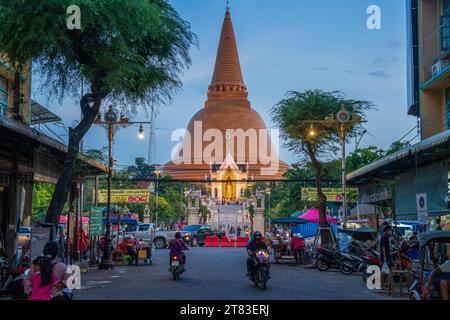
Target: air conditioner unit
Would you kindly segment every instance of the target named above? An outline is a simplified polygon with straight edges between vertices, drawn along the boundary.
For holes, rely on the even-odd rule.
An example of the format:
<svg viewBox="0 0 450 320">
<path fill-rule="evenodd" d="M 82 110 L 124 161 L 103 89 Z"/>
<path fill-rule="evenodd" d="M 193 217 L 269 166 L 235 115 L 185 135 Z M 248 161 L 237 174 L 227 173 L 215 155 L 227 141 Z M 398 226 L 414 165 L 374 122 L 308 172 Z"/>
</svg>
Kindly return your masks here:
<svg viewBox="0 0 450 320">
<path fill-rule="evenodd" d="M 447 59 L 443 59 L 436 62 L 436 63 L 432 65 L 432 77 L 435 77 L 439 75 L 443 70 L 449 66 L 449 62 Z"/>
</svg>

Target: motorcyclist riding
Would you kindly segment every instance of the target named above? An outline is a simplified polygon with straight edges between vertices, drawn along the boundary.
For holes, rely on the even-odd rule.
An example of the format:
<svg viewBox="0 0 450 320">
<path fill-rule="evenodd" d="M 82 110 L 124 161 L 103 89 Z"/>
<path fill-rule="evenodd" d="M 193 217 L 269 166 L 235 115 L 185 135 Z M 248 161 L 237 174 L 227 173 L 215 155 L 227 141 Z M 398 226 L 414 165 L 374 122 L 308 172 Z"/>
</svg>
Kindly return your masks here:
<svg viewBox="0 0 450 320">
<path fill-rule="evenodd" d="M 171 259 L 174 255 L 175 256 L 181 257 L 181 265 L 184 266 L 186 262 L 186 257 L 183 251 L 184 250 L 189 250 L 185 243 L 181 238 L 181 233 L 176 231 L 175 235 L 175 239 L 171 240 L 169 244 L 170 253 L 169 260 L 169 264 L 171 263 Z"/>
<path fill-rule="evenodd" d="M 254 272 L 252 264 L 252 261 L 253 257 L 258 250 L 267 250 L 267 246 L 266 245 L 262 240 L 262 236 L 261 232 L 257 231 L 253 234 L 253 239 L 250 240 L 247 245 L 247 251 L 248 255 L 247 260 L 247 272 L 246 276 L 250 276 L 250 279 L 253 280 L 254 278 Z"/>
</svg>

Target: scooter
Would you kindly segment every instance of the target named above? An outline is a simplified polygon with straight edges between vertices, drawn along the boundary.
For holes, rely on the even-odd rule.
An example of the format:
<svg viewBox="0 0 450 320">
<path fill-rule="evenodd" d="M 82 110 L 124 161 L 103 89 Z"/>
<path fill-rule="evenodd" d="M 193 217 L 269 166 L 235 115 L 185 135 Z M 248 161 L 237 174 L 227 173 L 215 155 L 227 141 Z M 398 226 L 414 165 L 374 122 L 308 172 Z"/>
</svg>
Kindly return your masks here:
<svg viewBox="0 0 450 320">
<path fill-rule="evenodd" d="M 345 275 L 349 275 L 353 273 L 353 272 L 357 272 L 360 266 L 364 261 L 363 258 L 357 256 L 349 253 L 341 253 L 341 261 L 339 267 L 340 271 Z"/>
<path fill-rule="evenodd" d="M 174 255 L 171 258 L 171 264 L 169 270 L 170 273 L 171 271 L 173 278 L 173 280 L 176 281 L 180 278 L 181 272 L 182 274 L 185 270 L 184 267 L 182 263 L 182 259 L 180 256 Z"/>
<path fill-rule="evenodd" d="M 326 271 L 330 268 L 333 268 L 340 269 L 341 259 L 342 259 L 342 255 L 340 252 L 333 249 L 330 249 L 320 246 L 317 248 L 318 254 L 318 256 L 316 260 L 316 267 L 321 271 Z"/>
<path fill-rule="evenodd" d="M 255 253 L 252 259 L 253 275 L 253 281 L 257 287 L 263 289 L 261 290 L 266 290 L 267 282 L 270 279 L 269 272 L 270 267 L 269 262 L 269 253 L 265 250 L 260 250 Z"/>
</svg>

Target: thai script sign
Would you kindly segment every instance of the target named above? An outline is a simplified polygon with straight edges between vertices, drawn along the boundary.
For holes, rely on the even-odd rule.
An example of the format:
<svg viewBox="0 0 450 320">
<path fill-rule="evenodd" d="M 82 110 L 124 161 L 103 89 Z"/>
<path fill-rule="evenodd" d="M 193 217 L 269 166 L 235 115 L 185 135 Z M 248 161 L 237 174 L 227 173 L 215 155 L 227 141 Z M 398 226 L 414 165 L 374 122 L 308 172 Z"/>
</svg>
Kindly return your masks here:
<svg viewBox="0 0 450 320">
<path fill-rule="evenodd" d="M 146 189 L 112 189 L 111 192 L 111 204 L 134 203 L 148 203 L 150 198 L 149 191 Z M 98 190 L 98 200 L 97 198 L 98 203 L 106 204 L 108 199 L 108 190 Z M 94 195 L 95 197 L 95 190 Z"/>
<path fill-rule="evenodd" d="M 342 188 L 323 188 L 322 191 L 325 195 L 327 199 L 327 201 L 332 202 L 342 202 L 343 200 L 343 193 Z M 301 199 L 304 201 L 309 201 L 313 202 L 318 201 L 317 192 L 316 188 L 302 188 L 301 191 Z M 350 193 L 356 193 L 359 191 L 355 188 L 347 188 L 347 195 Z"/>
</svg>

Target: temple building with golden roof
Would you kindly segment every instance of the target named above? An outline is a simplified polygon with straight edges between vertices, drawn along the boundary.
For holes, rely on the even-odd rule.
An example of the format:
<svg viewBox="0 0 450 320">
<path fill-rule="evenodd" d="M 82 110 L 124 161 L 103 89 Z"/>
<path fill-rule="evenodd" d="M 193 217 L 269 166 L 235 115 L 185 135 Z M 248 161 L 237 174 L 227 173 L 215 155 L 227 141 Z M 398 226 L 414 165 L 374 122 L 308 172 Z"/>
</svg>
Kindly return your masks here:
<svg viewBox="0 0 450 320">
<path fill-rule="evenodd" d="M 248 91 L 243 79 L 236 40 L 230 12 L 227 8 L 221 34 L 212 81 L 208 89 L 207 100 L 203 108 L 195 114 L 189 123 L 182 142 L 175 158 L 163 167 L 163 175 L 172 177 L 177 180 L 194 181 L 205 180 L 212 181 L 211 197 L 216 200 L 223 201 L 237 201 L 242 198 L 246 183 L 239 180 L 281 180 L 289 165 L 279 159 L 277 144 L 272 144 L 271 133 L 258 113 L 251 106 L 248 96 Z"/>
</svg>

